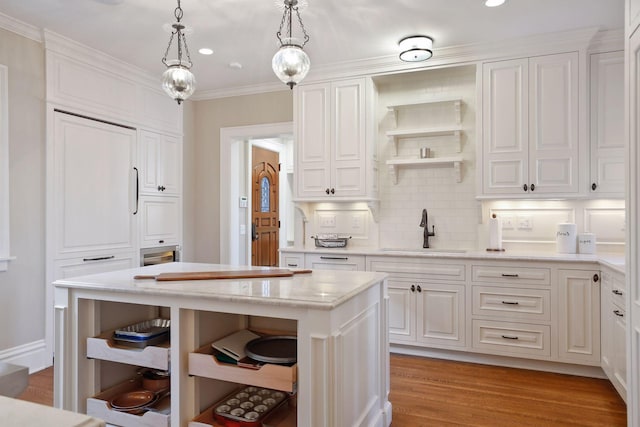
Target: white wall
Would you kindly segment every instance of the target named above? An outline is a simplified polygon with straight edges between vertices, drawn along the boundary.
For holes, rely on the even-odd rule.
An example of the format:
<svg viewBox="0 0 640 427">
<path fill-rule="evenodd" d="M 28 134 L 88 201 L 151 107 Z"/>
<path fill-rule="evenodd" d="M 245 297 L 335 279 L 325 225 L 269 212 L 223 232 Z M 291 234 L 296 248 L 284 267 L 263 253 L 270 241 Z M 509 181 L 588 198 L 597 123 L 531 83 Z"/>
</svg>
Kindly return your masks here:
<svg viewBox="0 0 640 427">
<path fill-rule="evenodd" d="M 45 74 L 44 48 L 41 44 L 11 32 L 0 29 L 0 64 L 8 66 L 9 94 L 9 157 L 11 254 L 17 258 L 10 262 L 8 271 L 0 273 L 0 325 L 4 325 L 0 334 L 0 360 L 41 367 L 44 348 L 45 322 L 45 260 L 44 256 L 45 224 Z"/>
</svg>

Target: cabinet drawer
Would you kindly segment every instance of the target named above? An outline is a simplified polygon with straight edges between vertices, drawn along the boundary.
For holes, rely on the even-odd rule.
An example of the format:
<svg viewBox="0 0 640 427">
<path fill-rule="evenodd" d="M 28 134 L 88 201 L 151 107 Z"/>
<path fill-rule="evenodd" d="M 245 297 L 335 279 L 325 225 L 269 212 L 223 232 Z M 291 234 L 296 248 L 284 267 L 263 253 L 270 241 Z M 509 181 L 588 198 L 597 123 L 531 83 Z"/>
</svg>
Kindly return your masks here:
<svg viewBox="0 0 640 427">
<path fill-rule="evenodd" d="M 288 268 L 302 268 L 304 267 L 303 256 L 299 255 L 289 255 L 286 254 L 282 255 L 282 262 L 281 267 Z"/>
<path fill-rule="evenodd" d="M 550 290 L 538 289 L 526 289 L 478 286 L 473 286 L 473 314 L 504 318 L 540 321 L 550 321 Z"/>
<path fill-rule="evenodd" d="M 169 364 L 170 342 L 169 340 L 154 346 L 147 346 L 142 349 L 117 345 L 113 339 L 113 331 L 109 331 L 101 334 L 96 337 L 87 338 L 87 352 L 86 357 L 96 359 L 105 360 L 161 370 L 169 370 Z"/>
<path fill-rule="evenodd" d="M 472 281 L 477 282 L 501 283 L 528 284 L 550 286 L 550 269 L 542 268 L 512 267 L 474 265 L 472 268 Z"/>
<path fill-rule="evenodd" d="M 519 323 L 512 323 L 496 322 L 480 320 L 473 320 L 473 347 L 477 349 L 488 350 L 509 355 L 546 357 L 550 357 L 550 326 Z"/>
<path fill-rule="evenodd" d="M 386 257 L 384 258 L 374 258 L 369 263 L 369 271 L 386 272 L 391 274 L 395 277 L 399 277 L 416 278 L 422 280 L 426 277 L 430 280 L 465 281 L 465 265 L 452 263 L 448 264 L 442 261 L 436 263 L 432 262 L 406 261 L 406 258 L 393 259 Z"/>
<path fill-rule="evenodd" d="M 119 384 L 100 393 L 93 397 L 87 399 L 87 414 L 105 421 L 110 425 L 138 427 L 170 427 L 170 407 L 171 405 L 170 396 L 163 397 L 156 403 L 150 406 L 156 411 L 148 411 L 141 414 L 132 414 L 111 409 L 110 401 L 114 398 L 124 393 L 143 389 L 141 379 L 130 380 Z"/>
<path fill-rule="evenodd" d="M 331 270 L 342 270 L 365 271 L 365 257 L 362 255 L 338 254 L 305 254 L 305 268 Z"/>
<path fill-rule="evenodd" d="M 270 364 L 266 364 L 256 370 L 244 368 L 229 364 L 225 364 L 218 362 L 214 355 L 214 351 L 209 343 L 192 353 L 188 354 L 188 374 L 203 377 L 238 383 L 263 387 L 283 391 L 292 392 L 296 389 L 297 375 L 297 365 L 290 366 Z"/>
<path fill-rule="evenodd" d="M 625 308 L 626 302 L 626 289 L 624 281 L 624 278 L 620 279 L 620 278 L 614 276 L 614 278 L 611 282 L 611 293 L 612 291 L 611 300 L 612 302 L 617 305 L 621 308 Z"/>
</svg>

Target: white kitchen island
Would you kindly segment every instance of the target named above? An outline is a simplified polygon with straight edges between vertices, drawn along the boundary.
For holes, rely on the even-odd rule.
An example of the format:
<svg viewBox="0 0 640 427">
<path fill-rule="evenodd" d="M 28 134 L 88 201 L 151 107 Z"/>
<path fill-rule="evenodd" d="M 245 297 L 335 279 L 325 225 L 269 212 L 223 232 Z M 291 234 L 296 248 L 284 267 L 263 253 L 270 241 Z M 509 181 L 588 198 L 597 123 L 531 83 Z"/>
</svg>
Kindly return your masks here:
<svg viewBox="0 0 640 427">
<path fill-rule="evenodd" d="M 385 274 L 365 272 L 321 271 L 280 278 L 174 281 L 134 280 L 134 275 L 180 272 L 244 270 L 248 267 L 189 263 L 172 263 L 54 281 L 56 337 L 54 406 L 105 418 L 112 424 L 131 425 L 201 426 L 215 403 L 243 383 L 297 393 L 289 406 L 290 414 L 273 425 L 322 426 L 389 426 L 391 422 L 391 405 L 388 400 L 389 386 L 388 302 Z M 284 331 L 297 334 L 298 362 L 292 367 L 268 365 L 257 371 L 233 366 L 220 366 L 210 354 L 210 343 L 243 328 L 258 330 Z M 148 412 L 143 415 L 131 415 L 110 410 L 107 401 L 117 392 L 131 386 L 131 380 L 139 366 L 171 370 L 170 416 L 161 412 Z M 115 345 L 112 339 L 113 330 L 134 323 L 159 317 L 171 319 L 170 343 L 138 349 L 123 348 Z M 274 371 L 261 371 L 268 366 L 275 367 Z"/>
</svg>

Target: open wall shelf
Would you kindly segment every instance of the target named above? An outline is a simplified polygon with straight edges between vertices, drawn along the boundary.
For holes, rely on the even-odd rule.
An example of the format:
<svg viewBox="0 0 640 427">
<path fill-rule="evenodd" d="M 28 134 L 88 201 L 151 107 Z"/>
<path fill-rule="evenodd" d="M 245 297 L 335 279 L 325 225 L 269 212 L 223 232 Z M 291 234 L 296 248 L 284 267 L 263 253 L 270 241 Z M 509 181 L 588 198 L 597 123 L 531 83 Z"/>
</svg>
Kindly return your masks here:
<svg viewBox="0 0 640 427">
<path fill-rule="evenodd" d="M 388 160 L 386 163 L 389 168 L 394 184 L 397 184 L 398 178 L 398 168 L 405 166 L 421 166 L 425 167 L 436 166 L 449 166 L 453 168 L 456 182 L 460 183 L 462 178 L 461 173 L 461 165 L 464 160 L 460 157 L 443 157 L 441 158 L 428 158 L 424 159 L 420 158 L 416 159 L 410 158 L 399 158 Z"/>
</svg>

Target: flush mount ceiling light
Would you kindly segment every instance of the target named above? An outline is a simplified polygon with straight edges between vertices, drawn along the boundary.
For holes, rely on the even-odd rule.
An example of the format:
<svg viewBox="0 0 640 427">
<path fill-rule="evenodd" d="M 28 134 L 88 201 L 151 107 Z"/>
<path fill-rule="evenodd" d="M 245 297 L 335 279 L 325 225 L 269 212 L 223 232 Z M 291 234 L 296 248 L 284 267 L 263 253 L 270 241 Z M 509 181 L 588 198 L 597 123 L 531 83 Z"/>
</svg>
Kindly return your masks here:
<svg viewBox="0 0 640 427">
<path fill-rule="evenodd" d="M 404 38 L 398 43 L 401 50 L 401 52 L 399 56 L 402 61 L 409 62 L 418 62 L 427 60 L 432 57 L 433 52 L 432 51 L 433 40 L 427 36 L 418 35 L 414 36 L 411 36 Z"/>
<path fill-rule="evenodd" d="M 486 0 L 485 2 L 485 6 L 490 7 L 494 7 L 499 6 L 505 3 L 505 0 Z"/>
<path fill-rule="evenodd" d="M 193 94 L 195 90 L 195 78 L 190 69 L 192 65 L 184 33 L 185 26 L 180 22 L 183 16 L 183 12 L 180 4 L 180 0 L 177 0 L 178 7 L 173 11 L 177 22 L 172 25 L 173 30 L 170 37 L 169 42 L 162 61 L 167 68 L 162 77 L 162 86 L 165 92 L 180 104 L 183 101 Z M 177 59 L 171 60 L 166 60 L 174 38 L 177 37 Z M 187 59 L 183 61 L 183 48 Z"/>
<path fill-rule="evenodd" d="M 301 19 L 298 8 L 298 0 L 284 0 L 284 11 L 278 32 L 276 34 L 280 44 L 280 48 L 273 57 L 272 62 L 272 67 L 274 72 L 278 78 L 292 89 L 298 83 L 304 79 L 310 68 L 310 61 L 308 55 L 304 52 L 303 48 L 309 40 L 309 38 Z M 302 40 L 293 38 L 293 16 L 294 12 L 297 17 L 298 22 L 303 36 Z M 285 31 L 283 36 L 283 27 Z"/>
</svg>

